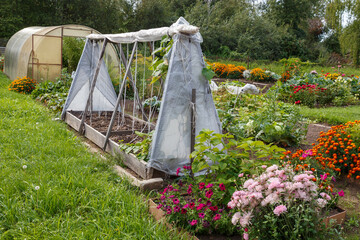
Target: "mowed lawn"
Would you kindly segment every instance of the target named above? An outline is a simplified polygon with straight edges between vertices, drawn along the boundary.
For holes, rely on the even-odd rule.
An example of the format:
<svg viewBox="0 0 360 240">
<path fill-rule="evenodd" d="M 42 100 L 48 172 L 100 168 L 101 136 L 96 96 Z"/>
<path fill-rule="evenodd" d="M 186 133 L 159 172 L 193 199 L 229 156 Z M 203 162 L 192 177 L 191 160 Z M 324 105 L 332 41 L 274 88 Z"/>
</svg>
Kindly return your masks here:
<svg viewBox="0 0 360 240">
<path fill-rule="evenodd" d="M 35 101 L 29 96 L 8 91 L 7 87 L 10 82 L 4 74 L 0 73 L 0 239 L 180 239 L 175 233 L 170 231 L 162 225 L 156 223 L 147 212 L 145 200 L 146 196 L 113 173 L 111 162 L 106 162 L 100 158 L 88 152 L 86 148 L 74 134 L 68 130 L 65 123 L 53 120 L 54 116 L 43 106 Z"/>
</svg>

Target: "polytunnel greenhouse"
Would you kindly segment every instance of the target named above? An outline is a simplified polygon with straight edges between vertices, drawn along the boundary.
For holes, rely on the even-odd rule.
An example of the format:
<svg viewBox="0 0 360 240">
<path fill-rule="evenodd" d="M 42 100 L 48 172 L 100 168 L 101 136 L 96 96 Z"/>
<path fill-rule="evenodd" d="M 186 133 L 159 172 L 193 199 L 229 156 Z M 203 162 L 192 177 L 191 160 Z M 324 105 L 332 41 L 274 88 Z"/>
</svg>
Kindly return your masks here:
<svg viewBox="0 0 360 240">
<path fill-rule="evenodd" d="M 77 37 L 84 38 L 90 34 L 99 32 L 89 27 L 78 25 L 61 25 L 63 26 L 39 27 L 30 27 L 20 30 L 11 37 L 7 44 L 5 52 L 5 56 L 4 73 L 12 80 L 21 77 L 27 76 L 38 81 L 53 80 L 60 75 L 63 64 L 62 60 L 63 50 L 63 37 Z M 116 61 L 116 51 L 110 46 L 106 50 L 106 59 L 110 59 Z M 114 65 L 117 66 L 116 62 Z"/>
</svg>

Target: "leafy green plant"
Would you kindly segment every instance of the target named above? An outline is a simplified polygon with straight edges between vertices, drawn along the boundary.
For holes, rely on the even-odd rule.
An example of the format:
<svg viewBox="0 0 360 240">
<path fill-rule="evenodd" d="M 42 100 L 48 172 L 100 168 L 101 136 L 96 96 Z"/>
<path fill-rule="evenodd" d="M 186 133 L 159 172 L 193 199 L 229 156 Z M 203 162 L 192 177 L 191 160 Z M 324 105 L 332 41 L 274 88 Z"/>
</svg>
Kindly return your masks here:
<svg viewBox="0 0 360 240">
<path fill-rule="evenodd" d="M 190 156 L 193 160 L 192 167 L 194 174 L 206 171 L 204 175 L 197 177 L 202 181 L 206 182 L 223 183 L 229 188 L 240 172 L 244 172 L 252 174 L 255 173 L 257 167 L 262 165 L 271 164 L 270 158 L 277 158 L 285 150 L 274 145 L 267 145 L 260 141 L 254 141 L 250 139 L 244 139 L 239 141 L 235 140 L 233 135 L 227 134 L 219 134 L 207 129 L 203 129 L 196 138 L 195 151 L 190 154 Z"/>
<path fill-rule="evenodd" d="M 146 161 L 148 160 L 149 150 L 152 140 L 152 138 L 154 131 L 152 131 L 148 133 L 143 133 L 136 131 L 135 130 L 135 134 L 143 139 L 142 141 L 139 141 L 135 143 L 128 143 L 124 144 L 120 142 L 119 146 L 121 150 L 123 150 L 126 154 L 132 153 L 140 160 Z"/>
<path fill-rule="evenodd" d="M 235 96 L 230 94 L 225 91 L 219 91 L 214 93 L 214 98 L 215 102 L 223 128 L 233 135 L 238 139 L 251 137 L 257 140 L 261 140 L 267 143 L 272 143 L 279 144 L 283 146 L 294 145 L 298 144 L 305 137 L 307 126 L 305 119 L 301 115 L 299 109 L 292 105 L 277 101 L 278 93 L 278 88 L 274 87 L 264 95 L 256 95 L 244 94 L 240 96 Z"/>
<path fill-rule="evenodd" d="M 68 93 L 72 80 L 71 75 L 68 73 L 66 68 L 64 68 L 59 78 L 55 82 L 51 81 L 45 81 L 38 84 L 35 90 L 31 94 L 34 99 L 38 100 L 43 103 L 44 103 L 51 109 L 55 112 L 61 112 L 66 100 Z"/>
<path fill-rule="evenodd" d="M 151 84 L 153 84 L 159 80 L 161 78 L 165 78 L 167 73 L 168 67 L 168 57 L 167 55 L 172 47 L 173 43 L 173 41 L 170 37 L 166 35 L 165 37 L 164 35 L 160 43 L 160 47 L 153 51 L 153 53 L 152 53 L 155 57 L 153 61 L 151 66 L 151 70 L 153 70 Z"/>
</svg>

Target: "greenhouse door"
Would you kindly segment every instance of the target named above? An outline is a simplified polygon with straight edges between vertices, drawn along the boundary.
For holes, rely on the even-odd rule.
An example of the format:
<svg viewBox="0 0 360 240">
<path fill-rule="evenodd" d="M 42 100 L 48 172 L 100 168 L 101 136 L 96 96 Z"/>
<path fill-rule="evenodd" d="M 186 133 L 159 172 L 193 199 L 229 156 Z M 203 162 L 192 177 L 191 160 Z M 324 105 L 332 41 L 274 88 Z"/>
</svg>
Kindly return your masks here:
<svg viewBox="0 0 360 240">
<path fill-rule="evenodd" d="M 31 77 L 39 82 L 47 80 L 54 80 L 60 76 L 62 64 L 62 38 L 60 33 L 60 36 L 42 35 L 38 35 L 34 34 L 32 37 L 32 55 L 31 53 L 28 75 L 32 75 Z"/>
</svg>

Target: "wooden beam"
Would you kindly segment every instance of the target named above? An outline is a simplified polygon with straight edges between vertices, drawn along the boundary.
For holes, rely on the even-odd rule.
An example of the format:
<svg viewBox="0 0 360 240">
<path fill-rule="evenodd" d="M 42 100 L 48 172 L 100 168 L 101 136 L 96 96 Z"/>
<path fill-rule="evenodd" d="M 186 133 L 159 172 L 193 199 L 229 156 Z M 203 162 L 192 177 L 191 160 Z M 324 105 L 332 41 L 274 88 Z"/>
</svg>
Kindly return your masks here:
<svg viewBox="0 0 360 240">
<path fill-rule="evenodd" d="M 78 130 L 80 134 L 84 134 L 84 124 L 88 110 L 89 107 L 91 102 L 92 96 L 94 90 L 96 85 L 97 79 L 100 69 L 102 62 L 102 60 L 104 56 L 105 50 L 107 43 L 107 39 L 105 39 L 103 45 L 99 58 L 97 65 L 97 67 L 92 80 L 91 88 L 89 94 L 84 111 L 81 121 L 80 125 L 79 130 Z"/>
<path fill-rule="evenodd" d="M 113 111 L 111 119 L 107 132 L 104 145 L 102 147 L 105 151 L 107 143 L 110 136 L 110 133 L 115 120 L 116 114 L 117 111 L 121 101 L 121 97 L 125 87 L 126 83 L 126 79 L 129 74 L 130 69 L 132 60 L 133 60 L 135 52 L 137 46 L 137 42 L 135 42 L 133 48 L 129 62 L 126 67 L 126 72 L 123 78 L 123 80 L 120 88 L 119 93 L 116 104 L 115 105 L 114 111 Z M 120 50 L 121 52 L 123 51 L 121 50 Z"/>
</svg>

